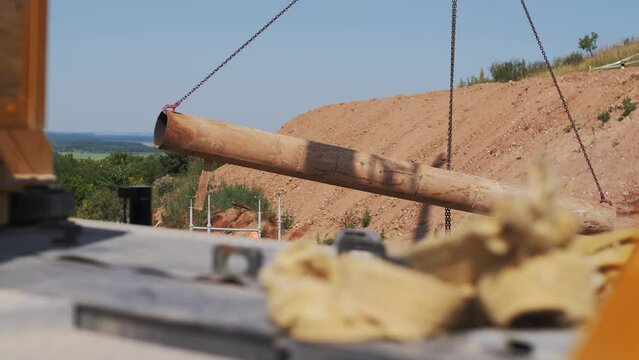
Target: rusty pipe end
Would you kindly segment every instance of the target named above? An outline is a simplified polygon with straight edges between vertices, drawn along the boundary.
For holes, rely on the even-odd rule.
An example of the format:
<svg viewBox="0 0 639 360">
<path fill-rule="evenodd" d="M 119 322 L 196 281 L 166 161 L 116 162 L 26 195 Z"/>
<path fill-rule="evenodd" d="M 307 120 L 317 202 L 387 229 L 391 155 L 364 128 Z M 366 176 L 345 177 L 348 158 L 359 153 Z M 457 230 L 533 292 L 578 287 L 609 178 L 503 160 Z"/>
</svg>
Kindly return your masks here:
<svg viewBox="0 0 639 360">
<path fill-rule="evenodd" d="M 157 148 L 161 148 L 163 144 L 165 134 L 167 129 L 168 121 L 169 120 L 167 115 L 165 112 L 161 111 L 156 121 L 154 132 L 154 144 Z"/>
</svg>

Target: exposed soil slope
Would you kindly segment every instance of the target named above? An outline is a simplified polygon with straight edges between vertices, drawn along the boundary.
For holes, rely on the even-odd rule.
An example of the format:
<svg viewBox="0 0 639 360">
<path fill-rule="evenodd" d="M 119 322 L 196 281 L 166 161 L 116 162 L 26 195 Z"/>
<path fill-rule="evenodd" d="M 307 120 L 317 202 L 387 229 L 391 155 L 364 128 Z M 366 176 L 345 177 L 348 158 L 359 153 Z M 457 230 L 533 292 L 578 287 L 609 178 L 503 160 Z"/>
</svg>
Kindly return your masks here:
<svg viewBox="0 0 639 360">
<path fill-rule="evenodd" d="M 488 83 L 460 89 L 456 91 L 453 169 L 514 184 L 525 184 L 529 165 L 536 153 L 542 152 L 550 156 L 560 173 L 562 191 L 573 196 L 597 200 L 597 192 L 573 133 L 564 131 L 568 122 L 554 87 L 549 79 L 529 79 L 513 83 Z M 431 164 L 446 147 L 448 96 L 447 91 L 436 91 L 431 93 L 399 96 L 325 106 L 300 115 L 282 126 L 279 133 L 351 148 L 392 158 L 427 164 Z M 580 73 L 560 78 L 563 89 L 604 189 L 617 208 L 619 216 L 618 226 L 626 226 L 639 223 L 639 110 L 620 122 L 617 118 L 621 111 L 613 111 L 611 120 L 604 125 L 596 116 L 611 106 L 620 105 L 625 95 L 639 103 L 639 68 L 619 71 Z M 217 170 L 214 181 L 254 183 L 265 188 L 274 203 L 276 190 L 284 190 L 283 205 L 295 217 L 295 228 L 304 228 L 310 236 L 332 234 L 340 228 L 345 213 L 352 211 L 361 213 L 368 208 L 372 215 L 371 229 L 384 232 L 389 239 L 410 240 L 443 226 L 443 210 L 435 207 L 429 209 L 421 204 L 227 165 Z M 454 226 L 462 223 L 469 215 L 453 212 Z"/>
</svg>

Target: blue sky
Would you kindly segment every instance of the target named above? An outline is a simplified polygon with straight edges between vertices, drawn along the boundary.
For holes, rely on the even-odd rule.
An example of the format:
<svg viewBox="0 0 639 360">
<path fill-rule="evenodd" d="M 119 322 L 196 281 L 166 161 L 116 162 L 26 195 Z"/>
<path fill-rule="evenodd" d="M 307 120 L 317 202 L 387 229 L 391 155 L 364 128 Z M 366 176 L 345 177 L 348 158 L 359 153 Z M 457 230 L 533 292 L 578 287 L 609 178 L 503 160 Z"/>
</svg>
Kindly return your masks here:
<svg viewBox="0 0 639 360">
<path fill-rule="evenodd" d="M 298 114 L 326 104 L 393 95 L 424 92 L 448 87 L 450 0 L 301 0 L 294 8 L 181 106 L 179 111 L 272 131 Z M 155 118 L 165 103 L 174 102 L 286 4 L 290 0 L 50 0 L 49 7 L 47 129 L 51 131 L 142 132 L 152 133 Z M 481 67 L 488 68 L 492 62 L 516 57 L 539 61 L 540 56 L 518 0 L 459 0 L 457 79 L 477 74 Z M 577 38 L 592 31 L 599 33 L 599 45 L 611 44 L 639 34 L 636 23 L 639 0 L 592 1 L 588 0 L 528 0 L 528 5 L 550 57 L 562 55 L 577 49 Z"/>
</svg>

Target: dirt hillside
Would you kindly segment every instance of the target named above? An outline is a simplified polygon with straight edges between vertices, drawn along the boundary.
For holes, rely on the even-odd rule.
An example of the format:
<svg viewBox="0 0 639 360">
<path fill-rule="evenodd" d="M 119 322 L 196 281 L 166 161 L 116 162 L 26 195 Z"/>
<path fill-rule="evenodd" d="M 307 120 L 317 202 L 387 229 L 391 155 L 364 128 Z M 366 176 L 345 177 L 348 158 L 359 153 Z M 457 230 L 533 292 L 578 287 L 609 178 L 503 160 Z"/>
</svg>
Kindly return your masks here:
<svg viewBox="0 0 639 360">
<path fill-rule="evenodd" d="M 456 93 L 453 168 L 458 171 L 516 184 L 525 184 L 528 166 L 536 153 L 543 152 L 550 156 L 560 173 L 562 192 L 581 198 L 598 200 L 597 192 L 573 133 L 566 131 L 568 121 L 550 79 L 528 79 L 520 82 L 482 84 L 459 89 Z M 398 96 L 324 106 L 300 115 L 282 126 L 279 133 L 355 149 L 391 158 L 430 165 L 446 148 L 448 91 L 436 91 L 431 93 Z M 621 104 L 626 96 L 639 103 L 639 68 L 605 72 L 579 73 L 559 79 L 605 192 L 617 209 L 619 227 L 639 224 L 639 110 L 619 122 L 620 110 L 611 111 L 611 120 L 604 124 L 596 117 L 603 111 Z M 428 232 L 443 227 L 443 210 L 412 202 L 226 165 L 216 171 L 214 182 L 248 183 L 263 186 L 275 204 L 274 192 L 284 190 L 283 205 L 295 218 L 295 237 L 303 233 L 311 237 L 330 235 L 342 227 L 342 221 L 349 211 L 361 215 L 367 208 L 373 216 L 369 229 L 383 231 L 389 239 L 406 241 L 422 237 Z M 453 226 L 463 223 L 470 215 L 453 211 Z"/>
</svg>

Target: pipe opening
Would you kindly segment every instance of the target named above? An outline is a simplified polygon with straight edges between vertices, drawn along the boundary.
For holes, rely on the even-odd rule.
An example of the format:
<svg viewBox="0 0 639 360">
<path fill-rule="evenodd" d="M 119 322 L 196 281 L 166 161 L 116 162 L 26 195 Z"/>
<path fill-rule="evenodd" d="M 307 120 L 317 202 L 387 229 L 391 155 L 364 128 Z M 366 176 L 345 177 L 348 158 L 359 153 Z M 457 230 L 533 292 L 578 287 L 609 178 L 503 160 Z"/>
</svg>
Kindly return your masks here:
<svg viewBox="0 0 639 360">
<path fill-rule="evenodd" d="M 162 111 L 159 115 L 157 119 L 154 131 L 154 144 L 158 149 L 162 145 L 164 136 L 166 131 L 168 122 L 168 118 L 167 114 Z"/>
</svg>

